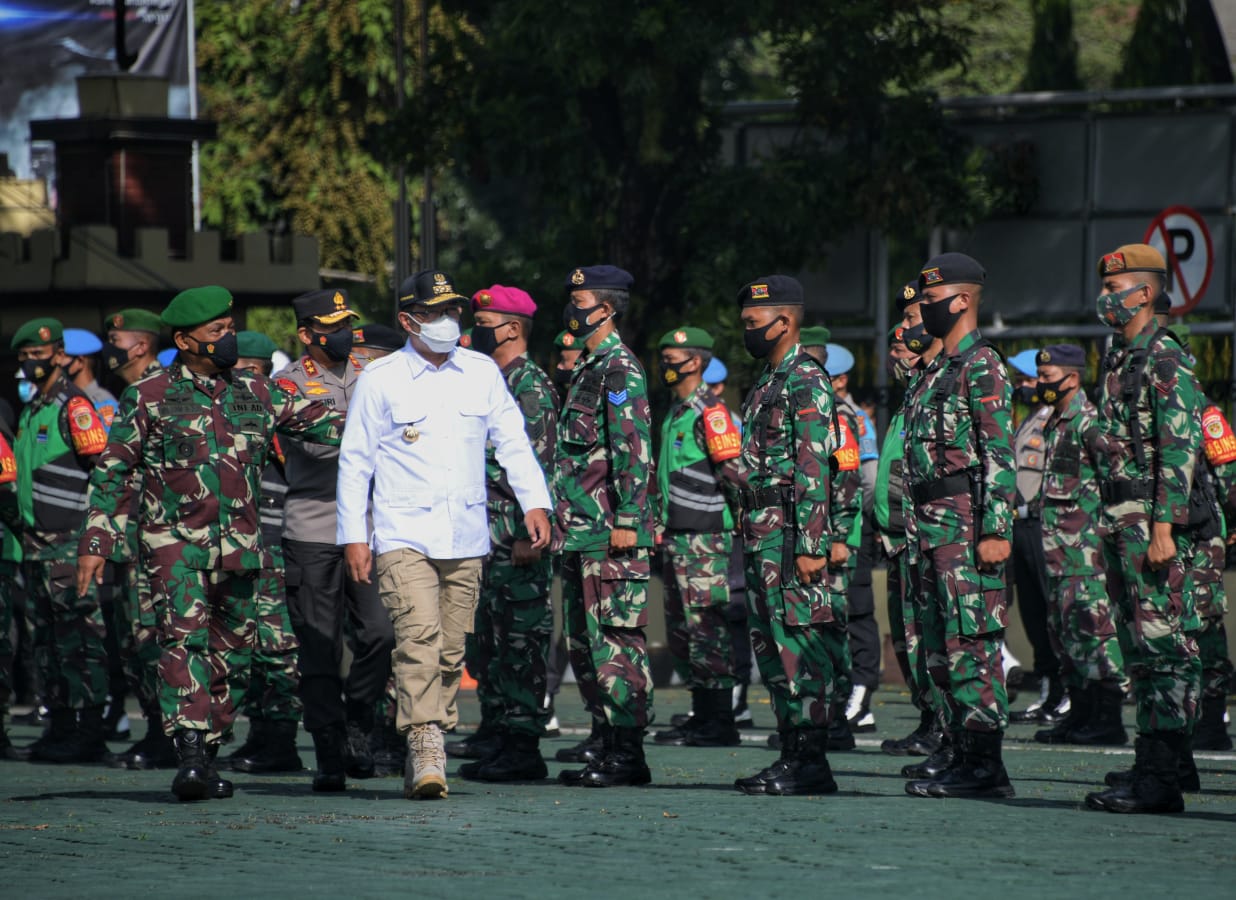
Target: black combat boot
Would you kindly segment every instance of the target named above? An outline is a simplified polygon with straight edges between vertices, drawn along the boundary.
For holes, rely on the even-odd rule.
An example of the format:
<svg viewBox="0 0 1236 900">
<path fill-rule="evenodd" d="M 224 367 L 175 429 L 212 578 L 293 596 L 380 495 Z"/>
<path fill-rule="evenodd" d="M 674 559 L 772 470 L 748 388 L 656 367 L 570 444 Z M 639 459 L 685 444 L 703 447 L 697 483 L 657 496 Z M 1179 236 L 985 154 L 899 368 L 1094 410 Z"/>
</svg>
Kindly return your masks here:
<svg viewBox="0 0 1236 900">
<path fill-rule="evenodd" d="M 143 770 L 173 768 L 178 766 L 177 755 L 172 738 L 165 734 L 161 711 L 157 710 L 147 716 L 146 736 L 132 748 L 126 766 L 131 770 Z"/>
<path fill-rule="evenodd" d="M 338 792 L 346 790 L 346 773 L 345 750 L 347 739 L 345 728 L 342 723 L 337 723 L 312 733 L 317 766 L 317 771 L 313 779 L 312 787 L 314 792 Z"/>
<path fill-rule="evenodd" d="M 1059 709 L 1066 695 L 1062 679 L 1057 673 L 1045 677 L 1040 689 L 1040 697 L 1029 705 L 1026 710 L 1009 713 L 1009 721 L 1013 724 L 1032 724 L 1049 725 L 1057 723 L 1063 714 Z"/>
<path fill-rule="evenodd" d="M 1179 776 L 1180 755 L 1187 736 L 1182 732 L 1154 732 L 1138 736 L 1135 742 L 1136 761 L 1128 784 L 1089 794 L 1085 798 L 1086 806 L 1091 809 L 1120 813 L 1176 813 L 1185 810 Z"/>
<path fill-rule="evenodd" d="M 89 763 L 100 762 L 108 755 L 105 740 L 104 707 L 99 705 L 82 709 L 78 712 L 76 728 L 65 740 L 50 744 L 42 750 L 40 757 L 43 761 L 60 764 Z"/>
<path fill-rule="evenodd" d="M 375 765 L 375 777 L 402 776 L 405 770 L 407 747 L 406 739 L 398 733 L 396 725 L 393 721 L 385 721 L 373 731 L 370 745 Z"/>
<path fill-rule="evenodd" d="M 486 764 L 502 755 L 505 750 L 510 737 L 504 730 L 491 727 L 486 735 L 483 746 L 486 751 L 484 755 L 460 766 L 458 771 L 460 776 L 467 779 L 477 779 L 481 770 Z"/>
<path fill-rule="evenodd" d="M 7 707 L 0 706 L 0 760 L 17 761 L 28 761 L 29 755 L 27 750 L 13 745 L 6 728 L 6 720 L 8 716 L 8 711 Z"/>
<path fill-rule="evenodd" d="M 960 762 L 960 736 L 950 731 L 941 731 L 939 748 L 922 762 L 904 766 L 901 770 L 902 777 L 914 780 L 933 780 Z"/>
<path fill-rule="evenodd" d="M 938 798 L 1012 798 L 1015 794 L 1002 761 L 1002 734 L 998 732 L 978 732 L 966 731 L 961 735 L 960 764 L 954 766 L 932 780 L 910 782 L 906 787 L 907 793 L 916 796 L 928 796 Z"/>
<path fill-rule="evenodd" d="M 614 740 L 614 728 L 606 723 L 598 723 L 594 721 L 592 733 L 587 740 L 573 749 L 577 749 L 595 738 L 596 742 L 589 748 L 589 755 L 584 768 L 575 770 L 561 770 L 558 775 L 558 781 L 565 786 L 580 786 L 588 773 L 599 767 L 607 756 L 612 752 Z M 559 751 L 557 757 L 560 761 L 566 751 Z"/>
<path fill-rule="evenodd" d="M 1069 743 L 1083 745 L 1112 746 L 1122 746 L 1128 743 L 1128 735 L 1123 725 L 1123 691 L 1117 682 L 1098 681 L 1088 683 L 1087 687 L 1090 715 L 1088 721 L 1072 729 L 1069 736 Z"/>
<path fill-rule="evenodd" d="M 458 741 L 450 741 L 445 744 L 445 751 L 448 756 L 459 759 L 482 760 L 490 757 L 501 749 L 502 736 L 493 723 L 482 714 L 482 721 L 475 733 Z"/>
<path fill-rule="evenodd" d="M 260 720 L 263 724 L 263 741 L 255 752 L 239 757 L 235 753 L 230 757 L 232 770 L 254 774 L 264 774 L 302 771 L 303 763 L 297 751 L 296 740 L 298 725 L 297 720 Z"/>
<path fill-rule="evenodd" d="M 245 740 L 236 750 L 221 759 L 221 765 L 227 768 L 236 768 L 236 764 L 242 761 L 256 757 L 263 749 L 266 743 L 268 721 L 260 718 L 250 718 L 250 727 Z M 239 771 L 252 771 L 247 769 L 237 769 Z"/>
<path fill-rule="evenodd" d="M 687 732 L 686 745 L 694 747 L 731 747 L 741 745 L 741 740 L 733 714 L 732 691 L 727 688 L 700 690 L 696 692 L 700 697 L 697 714 L 693 719 L 694 724 Z"/>
<path fill-rule="evenodd" d="M 592 729 L 588 737 L 575 746 L 558 750 L 554 757 L 557 761 L 567 763 L 590 763 L 595 759 L 599 759 L 604 747 L 604 731 L 607 726 L 604 721 L 594 718 L 592 722 Z"/>
<path fill-rule="evenodd" d="M 208 785 L 208 799 L 229 799 L 233 797 L 234 791 L 234 785 L 230 780 L 224 779 L 219 775 L 216 763 L 219 747 L 219 742 L 209 742 L 206 746 L 207 767 L 206 774 Z"/>
<path fill-rule="evenodd" d="M 77 727 L 77 714 L 75 710 L 63 708 L 49 710 L 49 724 L 44 733 L 27 748 L 28 758 L 32 761 L 49 761 L 45 754 L 50 747 L 68 741 L 75 734 Z"/>
<path fill-rule="evenodd" d="M 487 760 L 473 764 L 479 766 L 475 774 L 465 774 L 462 765 L 459 772 L 466 777 L 488 782 L 536 781 L 546 778 L 548 773 L 546 763 L 539 750 L 539 737 L 517 733 L 509 733 L 504 736 L 501 751 Z"/>
<path fill-rule="evenodd" d="M 829 742 L 828 728 L 801 728 L 797 743 L 797 752 L 780 773 L 770 777 L 765 786 L 765 793 L 771 795 L 814 795 L 835 793 L 838 789 L 826 757 L 826 748 Z"/>
<path fill-rule="evenodd" d="M 580 781 L 583 786 L 603 788 L 619 786 L 641 786 L 651 782 L 651 773 L 646 763 L 642 743 L 645 730 L 641 727 L 613 727 L 611 747 L 599 764 L 591 764 L 585 771 Z"/>
<path fill-rule="evenodd" d="M 1093 696 L 1089 683 L 1079 687 L 1072 687 L 1067 690 L 1070 700 L 1069 712 L 1050 728 L 1037 731 L 1033 737 L 1036 742 L 1048 744 L 1056 744 L 1073 743 L 1071 735 L 1074 730 L 1087 726 L 1090 722 L 1092 714 Z"/>
<path fill-rule="evenodd" d="M 1224 718 L 1226 711 L 1226 695 L 1203 696 L 1201 714 L 1195 726 L 1193 734 L 1192 747 L 1199 750 L 1214 750 L 1225 751 L 1233 749 L 1233 742 L 1227 731 L 1227 727 Z"/>
<path fill-rule="evenodd" d="M 374 710 L 372 704 L 349 700 L 347 706 L 346 738 L 344 752 L 346 775 L 351 778 L 366 779 L 374 776 L 375 765 L 370 748 L 370 739 L 374 724 Z"/>
<path fill-rule="evenodd" d="M 208 799 L 212 789 L 205 742 L 207 733 L 203 731 L 178 729 L 173 736 L 179 767 L 171 786 L 172 793 L 182 802 L 199 801 Z"/>
<path fill-rule="evenodd" d="M 881 743 L 881 751 L 886 754 L 898 756 L 911 755 L 929 755 L 940 748 L 940 732 L 936 725 L 936 716 L 932 710 L 921 710 L 920 715 L 920 722 L 917 728 L 904 738 L 898 739 L 887 739 Z"/>
<path fill-rule="evenodd" d="M 856 749 L 856 742 L 855 738 L 845 714 L 845 703 L 838 702 L 832 705 L 831 714 L 831 721 L 827 731 L 827 751 L 832 752 L 844 752 Z"/>
<path fill-rule="evenodd" d="M 654 734 L 654 742 L 660 745 L 677 746 L 689 746 L 692 732 L 704 723 L 707 714 L 705 708 L 707 702 L 706 691 L 696 688 L 691 691 L 692 710 L 689 716 L 676 715 L 671 718 L 672 729 L 659 731 Z M 729 708 L 727 703 L 727 712 Z"/>
<path fill-rule="evenodd" d="M 799 741 L 802 736 L 802 729 L 787 729 L 779 733 L 781 740 L 779 741 L 780 757 L 769 766 L 751 776 L 737 779 L 734 784 L 739 791 L 751 795 L 765 795 L 769 782 L 787 772 L 791 769 L 799 751 Z"/>
</svg>

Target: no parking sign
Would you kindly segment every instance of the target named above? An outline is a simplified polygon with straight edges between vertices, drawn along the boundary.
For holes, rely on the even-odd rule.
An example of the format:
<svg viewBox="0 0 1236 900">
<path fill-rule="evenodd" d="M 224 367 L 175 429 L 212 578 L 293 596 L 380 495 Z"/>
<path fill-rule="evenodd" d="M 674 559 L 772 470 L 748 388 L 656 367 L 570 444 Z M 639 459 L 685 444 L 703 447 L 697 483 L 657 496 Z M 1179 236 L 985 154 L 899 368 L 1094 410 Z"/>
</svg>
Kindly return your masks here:
<svg viewBox="0 0 1236 900">
<path fill-rule="evenodd" d="M 1207 288 L 1212 275 L 1214 260 L 1213 247 L 1209 231 L 1201 215 L 1191 208 L 1183 206 L 1171 206 L 1164 210 L 1153 220 L 1142 241 L 1161 252 L 1167 262 L 1168 272 L 1167 289 L 1172 297 L 1172 315 L 1182 315 L 1190 311 L 1197 305 Z"/>
</svg>

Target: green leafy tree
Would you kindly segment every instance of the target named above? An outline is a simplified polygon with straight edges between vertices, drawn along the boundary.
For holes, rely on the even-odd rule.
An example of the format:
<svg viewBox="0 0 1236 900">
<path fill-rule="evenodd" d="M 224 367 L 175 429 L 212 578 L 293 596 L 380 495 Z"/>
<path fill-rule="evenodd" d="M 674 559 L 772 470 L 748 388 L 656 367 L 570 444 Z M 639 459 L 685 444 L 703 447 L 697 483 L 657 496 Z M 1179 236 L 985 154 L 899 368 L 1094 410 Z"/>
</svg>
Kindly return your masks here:
<svg viewBox="0 0 1236 900">
<path fill-rule="evenodd" d="M 1078 71 L 1078 49 L 1074 34 L 1072 0 L 1031 0 L 1034 23 L 1034 35 L 1023 84 L 1024 89 L 1030 91 L 1067 91 L 1080 89 L 1081 83 Z"/>
</svg>

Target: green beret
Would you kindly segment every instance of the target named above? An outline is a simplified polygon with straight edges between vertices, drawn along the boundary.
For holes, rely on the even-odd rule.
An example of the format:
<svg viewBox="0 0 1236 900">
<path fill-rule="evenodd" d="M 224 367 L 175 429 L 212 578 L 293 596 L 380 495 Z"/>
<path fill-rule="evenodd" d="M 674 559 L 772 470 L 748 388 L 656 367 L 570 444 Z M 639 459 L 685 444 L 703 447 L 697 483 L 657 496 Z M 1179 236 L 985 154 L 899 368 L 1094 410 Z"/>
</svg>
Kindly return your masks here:
<svg viewBox="0 0 1236 900">
<path fill-rule="evenodd" d="M 163 323 L 173 328 L 190 328 L 219 318 L 227 314 L 232 307 L 233 299 L 229 291 L 221 286 L 204 286 L 183 291 L 174 297 L 164 310 L 161 317 Z"/>
<path fill-rule="evenodd" d="M 270 361 L 277 348 L 273 340 L 263 333 L 249 330 L 237 332 L 238 356 L 242 358 L 255 359 Z"/>
<path fill-rule="evenodd" d="M 27 346 L 40 346 L 63 340 L 63 325 L 55 318 L 45 317 L 35 319 L 26 323 L 17 330 L 11 342 L 11 349 L 17 350 Z"/>
<path fill-rule="evenodd" d="M 667 332 L 660 340 L 659 348 L 678 348 L 712 350 L 714 345 L 714 340 L 708 332 L 701 328 L 689 326 L 684 326 Z"/>
<path fill-rule="evenodd" d="M 157 335 L 162 331 L 162 321 L 157 313 L 138 308 L 132 308 L 119 311 L 110 316 L 107 321 L 107 330 L 124 330 L 148 332 Z"/>
<path fill-rule="evenodd" d="M 902 326 L 900 324 L 890 329 L 888 333 L 888 345 L 891 346 L 896 343 L 904 343 Z"/>
<path fill-rule="evenodd" d="M 809 326 L 801 329 L 800 334 L 800 345 L 808 347 L 824 346 L 828 344 L 831 338 L 831 333 L 830 329 L 824 326 Z"/>
<path fill-rule="evenodd" d="M 581 343 L 580 339 L 563 329 L 555 339 L 554 346 L 560 349 L 570 350 L 583 349 L 577 345 Z"/>
</svg>

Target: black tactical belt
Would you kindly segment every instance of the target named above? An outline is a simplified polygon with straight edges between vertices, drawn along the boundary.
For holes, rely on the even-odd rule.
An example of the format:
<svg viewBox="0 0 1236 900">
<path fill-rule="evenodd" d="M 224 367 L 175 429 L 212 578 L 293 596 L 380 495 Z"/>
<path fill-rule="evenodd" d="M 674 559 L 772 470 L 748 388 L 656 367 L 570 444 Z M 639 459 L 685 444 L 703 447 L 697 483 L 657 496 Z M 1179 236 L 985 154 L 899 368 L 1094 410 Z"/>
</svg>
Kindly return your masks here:
<svg viewBox="0 0 1236 900">
<path fill-rule="evenodd" d="M 910 486 L 910 493 L 915 505 L 921 505 L 941 499 L 971 493 L 971 479 L 968 473 L 962 472 Z"/>
<path fill-rule="evenodd" d="M 744 509 L 751 510 L 782 506 L 785 502 L 793 497 L 793 487 L 788 486 L 784 487 L 771 487 L 752 490 L 743 490 L 742 495 L 742 504 Z"/>
<path fill-rule="evenodd" d="M 1147 480 L 1123 480 L 1112 482 L 1101 482 L 1100 487 L 1101 496 L 1104 503 L 1109 505 L 1136 500 L 1153 500 L 1154 488 L 1153 481 Z"/>
</svg>

